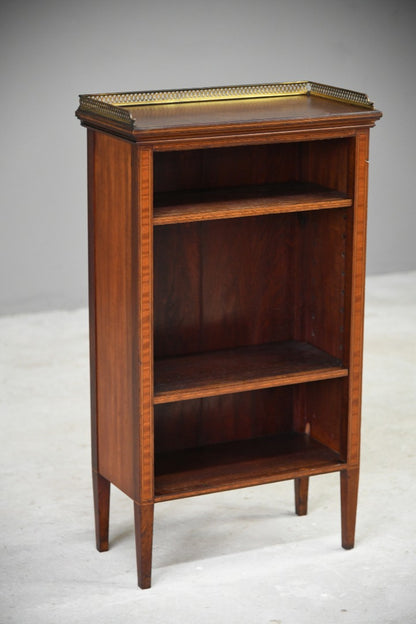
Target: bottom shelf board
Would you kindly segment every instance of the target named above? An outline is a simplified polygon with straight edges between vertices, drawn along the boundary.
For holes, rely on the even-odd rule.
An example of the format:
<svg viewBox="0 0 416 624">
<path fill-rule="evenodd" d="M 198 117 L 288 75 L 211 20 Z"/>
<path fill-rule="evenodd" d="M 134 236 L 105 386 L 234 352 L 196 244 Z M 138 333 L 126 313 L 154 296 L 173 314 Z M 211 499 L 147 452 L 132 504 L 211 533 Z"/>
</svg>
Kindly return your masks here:
<svg viewBox="0 0 416 624">
<path fill-rule="evenodd" d="M 306 435 L 292 432 L 247 440 L 229 442 L 201 447 L 155 454 L 155 501 L 161 501 L 273 482 L 293 478 L 336 471 L 345 466 L 339 455 L 327 447 Z"/>
</svg>

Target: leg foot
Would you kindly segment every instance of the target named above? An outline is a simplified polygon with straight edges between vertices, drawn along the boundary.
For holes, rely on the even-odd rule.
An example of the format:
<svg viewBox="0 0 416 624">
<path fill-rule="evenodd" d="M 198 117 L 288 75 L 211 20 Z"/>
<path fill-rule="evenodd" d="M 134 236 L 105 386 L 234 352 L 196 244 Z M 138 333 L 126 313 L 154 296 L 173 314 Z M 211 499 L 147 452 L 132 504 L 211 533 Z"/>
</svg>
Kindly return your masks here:
<svg viewBox="0 0 416 624">
<path fill-rule="evenodd" d="M 135 529 L 136 549 L 138 584 L 142 589 L 150 588 L 151 583 L 152 552 L 153 530 L 154 503 L 141 504 L 134 502 L 135 522 Z"/>
<path fill-rule="evenodd" d="M 354 548 L 356 516 L 358 492 L 359 470 L 358 469 L 346 470 L 340 472 L 341 500 L 341 513 L 342 535 L 342 547 L 345 549 L 350 549 Z"/>
<path fill-rule="evenodd" d="M 300 516 L 306 515 L 307 513 L 308 497 L 309 477 L 295 478 L 295 506 L 296 514 Z"/>
<path fill-rule="evenodd" d="M 110 488 L 110 482 L 95 471 L 93 471 L 93 485 L 94 503 L 95 521 L 96 543 L 97 550 L 101 552 L 108 550 L 109 518 Z"/>
</svg>

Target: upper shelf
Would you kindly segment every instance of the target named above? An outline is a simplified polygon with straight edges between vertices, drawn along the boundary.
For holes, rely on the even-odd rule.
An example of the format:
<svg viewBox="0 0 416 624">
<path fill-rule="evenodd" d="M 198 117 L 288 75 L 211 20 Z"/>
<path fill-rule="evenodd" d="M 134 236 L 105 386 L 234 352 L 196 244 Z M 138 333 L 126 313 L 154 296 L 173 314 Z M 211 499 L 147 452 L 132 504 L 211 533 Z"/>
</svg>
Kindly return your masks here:
<svg viewBox="0 0 416 624">
<path fill-rule="evenodd" d="M 193 191 L 171 192 L 156 193 L 154 200 L 154 214 L 153 221 L 155 225 L 162 225 L 187 222 L 262 215 L 345 207 L 352 206 L 352 200 L 346 194 L 322 186 L 306 183 L 284 183 L 280 184 L 257 185 Z"/>
<path fill-rule="evenodd" d="M 309 81 L 298 82 L 162 91 L 154 91 L 81 95 L 77 116 L 87 125 L 111 128 L 123 134 L 131 134 L 142 140 L 163 140 L 176 138 L 186 129 L 194 128 L 196 138 L 204 128 L 210 127 L 210 136 L 214 136 L 227 129 L 239 134 L 252 131 L 266 125 L 272 130 L 291 127 L 304 128 L 319 121 L 325 127 L 329 122 L 331 128 L 345 124 L 347 118 L 350 124 L 372 125 L 382 114 L 373 107 L 366 94 Z"/>
</svg>

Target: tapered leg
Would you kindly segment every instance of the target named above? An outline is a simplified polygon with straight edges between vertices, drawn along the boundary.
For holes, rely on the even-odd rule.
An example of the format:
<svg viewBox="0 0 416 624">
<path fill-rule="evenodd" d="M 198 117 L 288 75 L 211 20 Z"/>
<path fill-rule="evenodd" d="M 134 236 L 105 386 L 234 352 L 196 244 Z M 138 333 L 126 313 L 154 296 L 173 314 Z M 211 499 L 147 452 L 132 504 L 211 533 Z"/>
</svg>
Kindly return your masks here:
<svg viewBox="0 0 416 624">
<path fill-rule="evenodd" d="M 295 478 L 295 506 L 296 514 L 300 516 L 306 515 L 307 513 L 308 497 L 309 477 Z"/>
<path fill-rule="evenodd" d="M 356 516 L 358 492 L 359 470 L 357 469 L 341 471 L 340 474 L 341 498 L 341 513 L 342 535 L 342 546 L 346 549 L 350 549 L 354 547 L 355 533 Z"/>
<path fill-rule="evenodd" d="M 94 503 L 95 521 L 96 545 L 99 552 L 108 551 L 109 519 L 110 487 L 110 482 L 95 471 L 93 471 L 93 485 Z"/>
<path fill-rule="evenodd" d="M 135 520 L 135 529 L 136 549 L 138 584 L 142 589 L 150 588 L 151 583 L 152 552 L 153 530 L 154 504 L 151 503 L 141 504 L 134 502 Z"/>
</svg>

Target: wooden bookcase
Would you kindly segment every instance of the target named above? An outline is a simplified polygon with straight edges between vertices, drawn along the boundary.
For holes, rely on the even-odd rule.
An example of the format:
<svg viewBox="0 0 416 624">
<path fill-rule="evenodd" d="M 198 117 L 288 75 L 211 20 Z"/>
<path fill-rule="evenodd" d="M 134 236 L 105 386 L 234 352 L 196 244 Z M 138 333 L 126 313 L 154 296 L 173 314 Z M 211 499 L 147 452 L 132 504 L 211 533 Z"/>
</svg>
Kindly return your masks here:
<svg viewBox="0 0 416 624">
<path fill-rule="evenodd" d="M 368 152 L 369 129 L 381 115 L 362 94 L 308 82 L 167 92 L 89 95 L 81 97 L 77 115 L 88 129 L 89 235 L 92 452 L 97 547 L 100 551 L 108 549 L 110 483 L 116 485 L 134 501 L 138 577 L 141 588 L 150 587 L 154 502 L 294 478 L 296 513 L 306 514 L 309 476 L 338 471 L 341 477 L 342 547 L 353 548 L 358 485 Z"/>
</svg>

